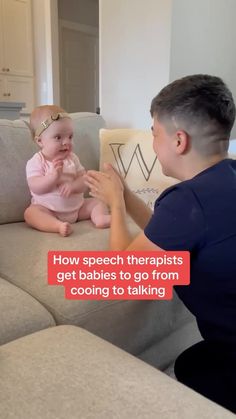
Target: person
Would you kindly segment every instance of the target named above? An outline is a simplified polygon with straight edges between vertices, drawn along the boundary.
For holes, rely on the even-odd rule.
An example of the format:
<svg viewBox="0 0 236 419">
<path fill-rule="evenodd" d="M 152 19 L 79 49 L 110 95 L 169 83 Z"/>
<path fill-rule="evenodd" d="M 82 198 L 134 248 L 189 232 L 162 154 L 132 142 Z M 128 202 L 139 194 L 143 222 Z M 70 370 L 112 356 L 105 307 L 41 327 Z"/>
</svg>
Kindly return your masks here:
<svg viewBox="0 0 236 419">
<path fill-rule="evenodd" d="M 72 232 L 72 224 L 79 220 L 84 220 L 90 218 L 97 228 L 104 228 L 110 226 L 110 216 L 107 206 L 102 202 L 94 198 L 89 198 L 85 199 L 83 194 L 87 188 L 85 184 L 83 176 L 85 171 L 78 158 L 72 151 L 73 127 L 71 117 L 61 108 L 54 105 L 45 105 L 35 108 L 31 114 L 30 121 L 30 125 L 34 139 L 38 145 L 40 149 L 27 163 L 26 167 L 27 181 L 32 197 L 31 205 L 26 210 L 24 214 L 26 223 L 32 227 L 41 231 L 48 232 L 57 232 L 62 236 L 69 236 Z"/>
<path fill-rule="evenodd" d="M 179 179 L 180 182 L 164 191 L 156 200 L 153 214 L 130 190 L 109 163 L 104 168 L 104 172 L 88 171 L 86 181 L 91 191 L 91 196 L 99 198 L 109 205 L 111 213 L 110 249 L 115 250 L 174 251 L 185 250 L 190 252 L 191 265 L 190 274 L 190 286 L 176 286 L 175 290 L 182 301 L 195 316 L 203 340 L 184 351 L 175 361 L 175 374 L 178 380 L 201 394 L 236 413 L 236 265 L 235 260 L 236 238 L 236 161 L 229 158 L 228 151 L 230 134 L 235 118 L 235 106 L 232 95 L 225 83 L 219 77 L 202 74 L 198 74 L 181 78 L 164 87 L 151 103 L 151 115 L 153 119 L 153 148 L 161 164 L 164 174 Z M 125 215 L 127 211 L 143 231 L 132 240 L 127 227 Z"/>
</svg>

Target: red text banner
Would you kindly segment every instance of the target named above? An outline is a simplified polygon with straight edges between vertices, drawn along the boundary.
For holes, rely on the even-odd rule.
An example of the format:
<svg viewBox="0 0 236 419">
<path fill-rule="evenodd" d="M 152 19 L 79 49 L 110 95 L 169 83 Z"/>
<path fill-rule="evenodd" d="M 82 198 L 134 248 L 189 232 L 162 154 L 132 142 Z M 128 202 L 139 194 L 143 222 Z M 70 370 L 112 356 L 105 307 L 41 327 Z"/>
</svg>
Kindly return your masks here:
<svg viewBox="0 0 236 419">
<path fill-rule="evenodd" d="M 188 285 L 190 282 L 190 256 L 188 251 L 162 251 L 158 252 L 152 251 L 119 251 L 48 251 L 48 283 L 51 285 L 63 285 L 65 288 L 65 296 L 67 299 L 84 300 L 168 300 L 172 298 L 173 290 L 173 286 L 178 285 Z"/>
</svg>

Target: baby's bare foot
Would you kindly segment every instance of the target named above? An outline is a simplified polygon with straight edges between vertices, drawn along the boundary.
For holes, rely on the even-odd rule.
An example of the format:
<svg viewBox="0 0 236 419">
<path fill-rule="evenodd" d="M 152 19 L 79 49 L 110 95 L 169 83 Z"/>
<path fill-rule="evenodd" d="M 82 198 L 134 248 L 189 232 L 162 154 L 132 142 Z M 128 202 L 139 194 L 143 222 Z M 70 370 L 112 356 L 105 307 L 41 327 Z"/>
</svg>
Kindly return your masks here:
<svg viewBox="0 0 236 419">
<path fill-rule="evenodd" d="M 110 227 L 111 216 L 109 215 L 99 215 L 101 216 L 97 216 L 93 221 L 96 227 L 99 228 L 106 228 Z"/>
<path fill-rule="evenodd" d="M 71 224 L 67 222 L 61 222 L 59 226 L 59 231 L 60 235 L 64 237 L 69 236 L 72 232 L 73 231 L 72 228 Z"/>
</svg>

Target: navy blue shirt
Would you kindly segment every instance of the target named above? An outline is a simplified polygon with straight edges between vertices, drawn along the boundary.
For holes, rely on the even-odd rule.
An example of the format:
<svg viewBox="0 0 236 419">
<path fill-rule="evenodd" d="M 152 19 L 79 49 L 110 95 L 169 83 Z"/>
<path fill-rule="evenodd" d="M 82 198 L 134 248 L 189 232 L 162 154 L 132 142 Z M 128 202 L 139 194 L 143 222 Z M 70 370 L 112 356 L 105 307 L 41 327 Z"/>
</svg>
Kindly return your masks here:
<svg viewBox="0 0 236 419">
<path fill-rule="evenodd" d="M 164 250 L 189 250 L 191 257 L 191 273 L 190 286 L 176 286 L 175 291 L 187 307 L 196 317 L 200 331 L 204 339 L 236 345 L 236 160 L 226 159 L 205 170 L 193 178 L 169 188 L 160 195 L 155 204 L 154 213 L 144 232 L 147 238 Z"/>
</svg>

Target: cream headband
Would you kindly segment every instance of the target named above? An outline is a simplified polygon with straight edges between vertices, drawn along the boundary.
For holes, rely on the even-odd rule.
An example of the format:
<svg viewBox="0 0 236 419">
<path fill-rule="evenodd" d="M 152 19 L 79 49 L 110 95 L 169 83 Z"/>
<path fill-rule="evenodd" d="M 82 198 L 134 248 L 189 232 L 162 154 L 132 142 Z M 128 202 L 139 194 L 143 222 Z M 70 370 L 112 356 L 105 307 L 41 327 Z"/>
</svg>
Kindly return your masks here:
<svg viewBox="0 0 236 419">
<path fill-rule="evenodd" d="M 55 121 L 59 120 L 61 118 L 70 118 L 69 114 L 67 113 L 56 113 L 52 115 L 47 119 L 41 122 L 39 127 L 36 128 L 35 133 L 35 137 L 39 137 L 42 133 L 45 130 Z"/>
</svg>

